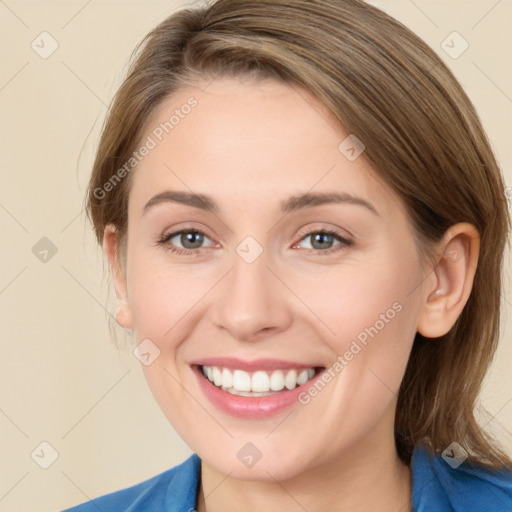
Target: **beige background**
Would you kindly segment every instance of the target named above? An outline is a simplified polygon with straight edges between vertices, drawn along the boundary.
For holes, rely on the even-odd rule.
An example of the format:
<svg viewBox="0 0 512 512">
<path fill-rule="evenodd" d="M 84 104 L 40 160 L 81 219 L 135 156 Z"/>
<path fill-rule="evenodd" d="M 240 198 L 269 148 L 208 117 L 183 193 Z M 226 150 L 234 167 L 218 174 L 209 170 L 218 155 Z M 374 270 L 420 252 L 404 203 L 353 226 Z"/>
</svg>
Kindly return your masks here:
<svg viewBox="0 0 512 512">
<path fill-rule="evenodd" d="M 0 273 L 1 348 L 0 395 L 0 511 L 56 511 L 146 479 L 184 460 L 191 452 L 174 432 L 156 404 L 143 377 L 140 364 L 129 350 L 119 351 L 110 343 L 107 318 L 115 309 L 103 272 L 102 254 L 95 245 L 81 206 L 100 126 L 108 104 L 125 69 L 130 51 L 146 32 L 186 1 L 0 1 L 0 135 L 1 147 L 0 222 L 2 238 Z M 450 66 L 477 107 L 508 182 L 512 186 L 511 116 L 512 112 L 512 30 L 512 2 L 508 0 L 404 1 L 383 0 L 371 2 L 391 13 L 428 42 Z M 482 403 L 494 417 L 487 426 L 512 450 L 512 344 L 510 261 L 507 253 L 506 280 L 501 347 L 482 394 Z M 453 31 L 458 31 L 470 46 L 457 60 L 449 57 L 440 44 Z M 42 59 L 30 46 L 42 31 L 48 31 L 60 46 L 48 59 Z M 48 237 L 58 250 L 43 264 L 31 250 L 42 237 Z M 51 462 L 51 448 L 39 444 L 45 440 L 59 455 L 46 470 L 38 464 Z M 119 328 L 120 340 L 126 334 Z"/>
</svg>

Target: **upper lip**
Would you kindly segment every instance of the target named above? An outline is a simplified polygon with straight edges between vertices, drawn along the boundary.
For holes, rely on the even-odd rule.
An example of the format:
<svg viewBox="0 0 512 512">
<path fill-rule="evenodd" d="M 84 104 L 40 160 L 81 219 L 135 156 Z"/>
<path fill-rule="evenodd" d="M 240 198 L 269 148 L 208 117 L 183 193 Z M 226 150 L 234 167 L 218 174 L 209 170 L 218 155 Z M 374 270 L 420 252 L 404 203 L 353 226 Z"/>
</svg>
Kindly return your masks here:
<svg viewBox="0 0 512 512">
<path fill-rule="evenodd" d="M 307 364 L 291 361 L 275 359 L 263 358 L 252 360 L 245 360 L 237 358 L 225 357 L 210 357 L 194 360 L 189 364 L 203 366 L 213 366 L 231 369 L 238 369 L 250 372 L 258 370 L 296 369 L 317 368 L 321 365 Z"/>
</svg>

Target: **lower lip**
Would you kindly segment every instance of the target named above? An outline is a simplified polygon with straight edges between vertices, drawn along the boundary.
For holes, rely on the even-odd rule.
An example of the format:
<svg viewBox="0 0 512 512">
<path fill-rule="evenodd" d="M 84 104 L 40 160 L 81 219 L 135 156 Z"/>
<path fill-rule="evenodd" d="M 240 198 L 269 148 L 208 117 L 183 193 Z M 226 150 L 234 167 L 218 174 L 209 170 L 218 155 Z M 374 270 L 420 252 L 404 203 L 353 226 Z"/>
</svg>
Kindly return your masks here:
<svg viewBox="0 0 512 512">
<path fill-rule="evenodd" d="M 260 397 L 249 397 L 234 395 L 221 389 L 210 382 L 202 373 L 201 369 L 196 365 L 192 365 L 192 369 L 197 376 L 201 388 L 206 396 L 211 402 L 215 406 L 223 412 L 240 418 L 249 419 L 255 419 L 268 417 L 282 412 L 294 404 L 298 402 L 298 396 L 304 391 L 309 388 L 316 379 L 320 376 L 322 372 L 317 373 L 314 377 L 302 385 L 297 387 L 292 390 L 277 392 L 271 395 Z"/>
</svg>

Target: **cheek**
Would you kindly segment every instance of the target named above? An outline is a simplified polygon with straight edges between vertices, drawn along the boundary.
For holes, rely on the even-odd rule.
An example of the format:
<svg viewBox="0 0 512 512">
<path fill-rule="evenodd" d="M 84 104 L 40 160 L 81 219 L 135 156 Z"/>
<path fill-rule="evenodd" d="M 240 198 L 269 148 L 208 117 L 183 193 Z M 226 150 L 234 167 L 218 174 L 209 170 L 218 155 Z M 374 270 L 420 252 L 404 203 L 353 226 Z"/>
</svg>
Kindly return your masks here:
<svg viewBox="0 0 512 512">
<path fill-rule="evenodd" d="M 373 326 L 379 331 L 389 330 L 390 324 L 400 325 L 403 312 L 412 297 L 410 293 L 416 270 L 413 266 L 407 267 L 399 262 L 394 264 L 388 256 L 387 261 L 383 258 L 366 265 L 341 266 L 326 273 L 313 275 L 302 274 L 296 281 L 295 290 L 314 315 L 321 320 L 325 340 L 329 340 L 334 344 L 339 344 L 339 348 L 343 348 L 345 342 L 354 338 L 361 334 L 360 338 L 364 339 L 364 333 Z"/>
<path fill-rule="evenodd" d="M 128 277 L 129 285 L 129 300 L 136 332 L 141 339 L 146 337 L 158 340 L 172 340 L 176 335 L 176 331 L 180 329 L 186 315 L 207 291 L 205 279 L 193 272 L 191 266 L 171 267 L 162 261 L 162 256 L 153 248 L 151 251 L 133 251 Z"/>
<path fill-rule="evenodd" d="M 331 348 L 333 361 L 339 361 L 336 374 L 341 371 L 344 375 L 344 381 L 347 385 L 347 379 L 360 390 L 365 389 L 368 398 L 380 396 L 376 388 L 382 387 L 379 378 L 391 389 L 398 390 L 414 339 L 419 304 L 417 294 L 411 293 L 418 278 L 418 269 L 411 257 L 410 264 L 390 252 L 388 256 L 383 255 L 371 265 L 340 268 L 340 272 L 330 272 L 328 276 L 302 278 L 299 294 L 308 308 L 319 317 L 321 322 L 315 321 L 324 340 Z M 382 393 L 390 393 L 383 388 Z"/>
</svg>

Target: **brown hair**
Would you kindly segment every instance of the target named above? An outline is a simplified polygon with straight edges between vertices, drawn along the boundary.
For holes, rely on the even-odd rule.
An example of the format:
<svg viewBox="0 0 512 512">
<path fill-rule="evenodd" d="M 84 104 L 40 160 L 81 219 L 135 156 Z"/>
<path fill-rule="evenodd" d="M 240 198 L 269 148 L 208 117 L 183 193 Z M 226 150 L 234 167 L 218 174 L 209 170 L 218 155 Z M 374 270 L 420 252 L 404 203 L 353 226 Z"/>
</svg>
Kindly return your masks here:
<svg viewBox="0 0 512 512">
<path fill-rule="evenodd" d="M 117 92 L 103 128 L 88 190 L 87 209 L 100 245 L 106 224 L 113 223 L 118 231 L 120 263 L 123 267 L 127 224 L 127 204 L 132 172 L 105 193 L 98 193 L 130 157 L 151 117 L 162 101 L 193 78 L 249 75 L 258 78 L 273 77 L 309 91 L 332 111 L 341 124 L 365 142 L 365 154 L 379 176 L 402 198 L 415 231 L 416 241 L 426 261 L 434 265 L 432 247 L 453 223 L 468 222 L 476 226 L 481 238 L 480 254 L 471 296 L 450 332 L 432 342 L 417 333 L 399 394 L 395 422 L 395 440 L 400 459 L 409 463 L 415 443 L 423 442 L 438 454 L 455 440 L 467 450 L 470 462 L 493 468 L 512 467 L 510 456 L 478 424 L 473 414 L 482 382 L 496 350 L 499 336 L 502 260 L 511 225 L 501 173 L 473 105 L 451 72 L 426 44 L 395 19 L 359 0 L 218 0 L 209 6 L 175 12 L 150 32 L 136 48 L 126 78 Z"/>
</svg>

